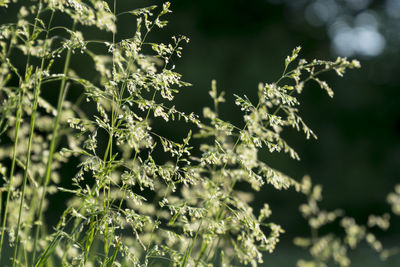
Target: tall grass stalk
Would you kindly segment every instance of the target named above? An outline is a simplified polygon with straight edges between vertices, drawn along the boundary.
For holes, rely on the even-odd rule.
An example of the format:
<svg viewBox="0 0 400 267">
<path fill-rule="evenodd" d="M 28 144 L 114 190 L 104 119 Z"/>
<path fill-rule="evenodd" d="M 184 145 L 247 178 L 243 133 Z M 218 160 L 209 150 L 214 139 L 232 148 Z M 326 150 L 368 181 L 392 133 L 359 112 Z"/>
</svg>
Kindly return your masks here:
<svg viewBox="0 0 400 267">
<path fill-rule="evenodd" d="M 38 76 L 36 83 L 35 81 L 34 99 L 31 116 L 29 136 L 27 150 L 25 168 L 22 187 L 21 192 L 20 200 L 18 217 L 16 233 L 16 239 L 14 249 L 13 262 L 13 266 L 15 266 L 18 251 L 19 239 L 19 233 L 21 221 L 21 217 L 25 195 L 25 190 L 28 178 L 28 176 L 31 160 L 31 151 L 34 134 L 36 119 L 38 103 L 42 82 L 42 78 L 44 67 L 45 61 L 45 57 L 43 57 L 40 66 L 39 70 L 36 70 L 36 76 Z M 51 14 L 46 33 L 45 39 L 47 39 L 49 35 L 49 31 L 54 14 L 54 10 Z M 42 10 L 42 1 L 39 2 L 38 17 Z M 44 52 L 47 49 L 46 44 L 44 44 Z M 33 32 L 34 32 L 37 25 L 35 25 Z"/>
<path fill-rule="evenodd" d="M 19 100 L 18 104 L 16 116 L 16 122 L 15 129 L 14 142 L 12 160 L 9 179 L 8 183 L 7 193 L 3 215 L 3 219 L 2 226 L 0 242 L 0 251 L 2 251 L 6 225 L 8 211 L 8 207 L 10 199 L 12 183 L 13 183 L 14 171 L 16 159 L 16 151 L 18 144 L 19 139 L 18 135 L 21 122 L 21 115 L 22 111 L 21 107 L 21 103 Z M 19 99 L 24 100 L 22 99 L 23 95 L 19 94 Z M 1 259 L 1 254 L 0 256 L 0 261 Z"/>
<path fill-rule="evenodd" d="M 19 93 L 17 108 L 16 120 L 13 151 L 12 160 L 6 199 L 4 211 L 3 219 L 0 242 L 0 263 L 1 261 L 2 251 L 5 232 L 4 233 L 7 219 L 9 200 L 10 202 L 11 189 L 14 179 L 14 173 L 15 165 L 17 158 L 17 149 L 19 142 L 19 131 L 21 123 L 22 113 L 22 105 L 24 101 L 25 91 L 23 83 L 22 77 L 18 77 L 20 78 L 19 85 L 20 92 Z M 42 8 L 42 0 L 39 1 L 39 7 L 37 12 L 35 21 L 32 32 L 32 35 L 29 35 L 29 39 L 27 44 L 29 52 L 30 41 L 32 41 L 32 36 L 36 29 L 37 25 L 37 19 L 39 18 Z M 15 262 L 18 244 L 18 236 L 20 225 L 20 219 L 22 203 L 19 210 L 17 227 L 16 236 L 16 244 L 14 248 L 13 267 L 15 264 Z M 25 78 L 26 80 L 30 78 L 32 69 L 30 66 L 30 53 L 28 53 L 25 69 Z M 6 57 L 7 58 L 11 52 L 13 44 L 16 35 L 15 31 L 12 35 Z M 24 178 L 23 193 L 25 188 L 26 180 L 25 176 Z M 26 165 L 29 164 L 29 160 L 30 156 L 28 154 Z M 33 135 L 33 129 L 31 123 L 31 132 Z M 26 168 L 26 176 L 27 178 L 28 166 Z M 21 197 L 21 203 L 23 202 L 23 197 Z M 30 143 L 32 140 L 30 136 Z"/>
<path fill-rule="evenodd" d="M 37 214 L 37 223 L 34 241 L 33 246 L 34 249 L 32 258 L 34 263 L 36 258 L 36 250 L 37 244 L 39 237 L 40 230 L 43 219 L 42 220 L 43 212 L 43 204 L 47 191 L 47 187 L 50 180 L 51 170 L 55 147 L 58 136 L 58 131 L 60 120 L 62 114 L 63 104 L 68 90 L 67 79 L 67 73 L 69 68 L 71 57 L 71 49 L 68 49 L 66 57 L 63 71 L 63 75 L 59 89 L 59 93 L 57 105 L 57 111 L 53 129 L 52 136 L 50 144 L 49 153 L 46 166 L 45 176 L 43 180 L 43 185 L 42 192 L 38 209 Z M 72 31 L 75 31 L 76 21 L 74 21 L 72 27 Z"/>
</svg>

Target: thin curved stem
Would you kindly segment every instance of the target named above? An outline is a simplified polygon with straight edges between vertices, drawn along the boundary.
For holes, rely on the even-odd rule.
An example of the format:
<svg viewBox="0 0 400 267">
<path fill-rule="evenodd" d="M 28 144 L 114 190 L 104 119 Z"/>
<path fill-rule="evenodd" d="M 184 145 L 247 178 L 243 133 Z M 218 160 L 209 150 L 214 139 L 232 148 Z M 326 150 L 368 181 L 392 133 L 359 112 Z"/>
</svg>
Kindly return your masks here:
<svg viewBox="0 0 400 267">
<path fill-rule="evenodd" d="M 66 58 L 64 65 L 63 75 L 63 79 L 61 80 L 59 96 L 57 106 L 57 112 L 52 133 L 52 137 L 50 145 L 50 149 L 48 158 L 47 162 L 45 175 L 42 194 L 40 201 L 38 212 L 37 216 L 40 223 L 42 219 L 43 208 L 43 204 L 47 189 L 48 184 L 50 180 L 51 168 L 55 147 L 60 120 L 62 112 L 62 108 L 66 95 L 68 88 L 66 84 L 66 79 L 67 81 L 66 75 L 69 68 L 71 56 L 71 49 L 69 49 L 67 53 Z M 33 249 L 34 247 L 33 258 L 33 262 L 35 262 L 36 251 L 36 247 L 39 235 L 40 230 L 40 226 L 37 226 L 35 235 Z M 75 30 L 76 22 L 77 21 L 73 21 L 72 32 Z"/>
<path fill-rule="evenodd" d="M 42 57 L 41 64 L 40 68 L 38 72 L 38 82 L 35 87 L 34 96 L 34 102 L 32 108 L 32 112 L 30 124 L 30 130 L 27 150 L 26 157 L 26 162 L 24 175 L 23 182 L 20 199 L 18 218 L 17 224 L 16 235 L 16 239 L 14 249 L 13 262 L 13 266 L 15 266 L 15 261 L 16 261 L 19 242 L 19 233 L 21 221 L 21 215 L 23 207 L 23 204 L 25 196 L 25 190 L 28 178 L 29 169 L 31 160 L 31 152 L 32 144 L 34 133 L 35 124 L 37 112 L 38 102 L 41 86 L 42 72 L 44 68 L 45 58 L 46 57 Z M 50 18 L 49 25 L 50 26 L 54 15 L 54 11 L 53 11 Z M 47 43 L 45 42 L 43 51 L 46 51 Z M 41 1 L 39 5 L 40 7 L 38 12 L 39 14 L 42 5 Z M 49 37 L 47 32 L 45 40 Z"/>
<path fill-rule="evenodd" d="M 18 98 L 18 104 L 16 115 L 16 123 L 14 139 L 13 153 L 8 186 L 7 190 L 7 194 L 2 225 L 1 235 L 0 242 L 0 262 L 1 260 L 2 253 L 2 248 L 4 240 L 5 229 L 6 225 L 8 209 L 11 193 L 11 188 L 13 183 L 13 179 L 14 175 L 15 165 L 17 158 L 16 152 L 19 141 L 19 138 L 18 138 L 22 115 L 22 107 L 24 99 L 25 90 L 22 88 L 23 82 L 20 76 L 20 88 L 21 90 L 20 95 Z M 6 59 L 11 52 L 16 35 L 16 31 L 14 31 L 10 41 L 10 45 L 9 46 L 6 55 Z M 25 77 L 28 72 L 29 67 L 30 63 L 30 53 L 28 53 L 25 70 Z M 41 13 L 42 5 L 42 0 L 40 0 L 39 4 L 39 8 L 36 17 L 37 19 Z M 36 29 L 37 25 L 37 20 L 36 18 L 34 26 L 33 33 Z M 13 267 L 15 263 L 15 252 L 14 250 Z M 18 222 L 17 228 L 19 228 L 19 224 Z M 30 49 L 27 50 L 30 51 Z M 18 233 L 17 236 L 18 239 Z"/>
</svg>

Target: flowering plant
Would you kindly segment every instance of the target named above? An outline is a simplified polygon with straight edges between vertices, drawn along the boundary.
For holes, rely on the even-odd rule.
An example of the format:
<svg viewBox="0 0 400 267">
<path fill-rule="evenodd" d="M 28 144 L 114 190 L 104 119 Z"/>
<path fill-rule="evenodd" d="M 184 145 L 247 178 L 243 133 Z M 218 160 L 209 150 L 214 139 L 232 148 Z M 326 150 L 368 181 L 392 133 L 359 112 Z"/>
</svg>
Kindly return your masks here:
<svg viewBox="0 0 400 267">
<path fill-rule="evenodd" d="M 348 234 L 344 241 L 330 237 L 318 237 L 315 230 L 343 215 L 340 211 L 326 212 L 319 209 L 316 203 L 321 199 L 321 189 L 306 178 L 300 182 L 271 167 L 259 158 L 258 151 L 265 149 L 272 153 L 284 152 L 297 161 L 300 157 L 281 136 L 282 129 L 289 127 L 305 133 L 306 138 L 317 137 L 298 114 L 300 105 L 297 98 L 309 81 L 314 81 L 332 97 L 334 92 L 319 76 L 322 72 L 333 71 L 342 76 L 346 69 L 360 67 L 359 61 L 340 58 L 334 61 L 296 59 L 301 51 L 299 46 L 285 59 L 283 74 L 276 82 L 259 84 L 257 101 L 253 102 L 245 96 L 235 96 L 235 103 L 243 113 L 243 128 L 219 118 L 219 105 L 226 100 L 213 80 L 210 93 L 214 107 L 204 107 L 203 116 L 181 111 L 173 105 L 174 98 L 181 88 L 189 86 L 175 70 L 170 58 L 182 56 L 182 44 L 190 40 L 184 36 L 174 36 L 168 44 L 150 42 L 151 30 L 167 26 L 165 15 L 170 12 L 170 3 L 131 10 L 119 10 L 115 0 L 110 5 L 100 0 L 37 0 L 21 4 L 16 21 L 0 24 L 0 174 L 4 182 L 0 190 L 5 200 L 2 206 L 0 247 L 12 249 L 11 265 L 36 266 L 146 266 L 155 263 L 176 266 L 210 266 L 219 261 L 221 265 L 248 264 L 255 266 L 263 261 L 263 251 L 273 252 L 283 231 L 282 227 L 270 220 L 271 211 L 267 202 L 259 212 L 251 207 L 252 195 L 237 189 L 237 183 L 247 183 L 255 192 L 268 185 L 280 190 L 292 187 L 308 196 L 308 203 L 301 206 L 301 212 L 309 222 L 314 234 L 312 239 L 296 238 L 295 243 L 309 248 L 316 264 L 321 264 L 331 258 L 343 266 L 350 264 L 344 252 L 346 246 L 354 247 L 363 237 L 379 251 L 375 237 L 346 216 L 341 222 Z M 176 120 L 185 121 L 191 129 L 182 140 L 170 140 L 153 129 L 155 120 L 169 127 Z M 53 195 L 67 199 L 67 207 L 55 221 L 49 219 L 46 210 Z M 121 39 L 117 33 L 119 16 L 130 16 L 136 20 L 136 29 L 129 38 Z M 71 63 L 75 60 L 88 60 L 97 74 L 90 78 L 74 70 Z M 95 29 L 109 38 L 104 40 L 87 39 L 87 29 Z M 386 227 L 387 217 L 376 217 L 371 224 Z M 19 1 L 0 0 L 0 7 L 17 6 Z M 62 166 L 74 166 L 76 172 L 71 178 Z M 192 147 L 192 138 L 202 139 L 200 147 Z M 396 194 L 389 197 L 395 207 L 400 205 Z M 307 261 L 299 261 L 300 266 L 316 266 Z M 50 90 L 59 100 L 54 104 L 50 95 Z M 168 161 L 160 160 L 158 154 L 167 155 Z M 56 17 L 64 18 L 61 24 Z"/>
</svg>

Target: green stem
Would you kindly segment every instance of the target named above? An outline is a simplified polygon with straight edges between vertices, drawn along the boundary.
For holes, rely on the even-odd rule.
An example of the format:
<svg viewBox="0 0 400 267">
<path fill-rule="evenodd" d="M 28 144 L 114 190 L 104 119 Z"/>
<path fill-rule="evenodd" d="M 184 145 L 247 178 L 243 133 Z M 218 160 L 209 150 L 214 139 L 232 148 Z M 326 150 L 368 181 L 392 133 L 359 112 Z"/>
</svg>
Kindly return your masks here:
<svg viewBox="0 0 400 267">
<path fill-rule="evenodd" d="M 222 238 L 218 238 L 218 239 L 214 247 L 214 250 L 211 246 L 210 248 L 207 255 L 206 260 L 208 261 L 209 258 L 211 258 L 211 263 L 212 262 L 216 261 L 215 260 L 216 254 L 217 256 L 218 249 L 221 239 Z M 213 256 L 211 257 L 210 256 L 211 252 L 213 252 Z"/>
<path fill-rule="evenodd" d="M 24 81 L 20 80 L 20 88 L 22 91 L 20 93 L 16 115 L 16 123 L 14 139 L 13 153 L 9 179 L 9 183 L 7 189 L 7 194 L 2 225 L 1 235 L 0 242 L 0 261 L 1 263 L 2 249 L 4 240 L 5 228 L 7 219 L 8 207 L 10 199 L 11 193 L 11 188 L 13 183 L 13 179 L 15 167 L 15 165 L 17 158 L 16 152 L 18 144 L 19 139 L 18 137 L 22 114 L 22 107 L 24 99 L 25 90 L 21 87 Z M 16 35 L 16 31 L 14 31 L 10 41 L 10 44 L 6 54 L 7 59 L 11 51 Z M 28 54 L 27 59 L 25 70 L 25 77 L 28 72 L 30 59 L 30 54 Z M 38 18 L 41 12 L 42 6 L 42 0 L 40 0 L 39 7 L 38 11 L 35 17 Z M 36 18 L 34 25 L 33 32 L 36 30 L 37 24 L 37 20 Z M 15 261 L 15 255 L 13 261 L 13 266 Z M 17 233 L 17 240 L 18 238 L 18 231 Z M 19 229 L 19 224 L 17 226 Z M 30 51 L 30 49 L 27 50 Z"/>
<path fill-rule="evenodd" d="M 21 195 L 20 200 L 18 217 L 16 233 L 16 239 L 14 249 L 13 262 L 13 266 L 15 266 L 15 261 L 17 257 L 17 254 L 19 242 L 19 233 L 21 222 L 21 217 L 25 195 L 25 190 L 28 178 L 29 169 L 31 160 L 31 153 L 32 143 L 34 135 L 35 122 L 37 113 L 38 102 L 41 86 L 42 77 L 42 73 L 44 66 L 45 61 L 45 57 L 43 56 L 41 61 L 41 65 L 38 74 L 38 82 L 35 88 L 34 95 L 34 103 L 33 103 L 31 119 L 30 124 L 30 130 L 27 150 L 26 157 L 26 162 L 24 175 Z M 54 10 L 51 15 L 48 27 L 49 29 L 53 18 Z M 44 52 L 47 48 L 47 42 L 44 45 Z M 40 13 L 41 5 L 41 1 L 39 5 L 40 7 L 38 13 Z M 45 38 L 47 41 L 48 35 L 48 31 Z"/>
<path fill-rule="evenodd" d="M 109 134 L 109 137 L 106 151 L 104 155 L 104 160 L 102 161 L 106 164 L 106 159 L 109 154 L 109 161 L 107 164 L 108 166 L 110 164 L 113 156 L 113 149 L 112 145 L 113 142 L 114 128 L 116 120 L 116 110 L 115 108 L 116 94 L 113 93 L 111 116 L 111 130 Z M 107 187 L 103 187 L 103 202 L 104 216 L 106 217 L 108 216 L 108 212 L 110 205 L 110 201 L 111 181 L 108 181 L 108 189 L 107 198 L 105 192 Z M 104 260 L 102 265 L 104 267 L 108 257 L 109 249 L 108 230 L 109 232 L 107 218 L 105 218 L 104 243 L 104 255 L 105 253 Z M 114 17 L 116 14 L 116 0 L 113 0 L 113 11 Z M 116 33 L 113 31 L 112 38 L 113 46 L 115 46 Z M 113 71 L 115 71 L 115 51 L 113 51 Z M 122 94 L 120 97 L 122 98 Z M 117 97 L 118 99 L 118 94 Z"/>
<path fill-rule="evenodd" d="M 201 226 L 203 222 L 203 217 L 200 221 L 199 225 L 194 238 L 191 243 L 190 247 L 188 247 L 188 251 L 186 252 L 182 262 L 181 267 L 185 267 L 186 266 L 196 241 L 201 228 Z"/>
<path fill-rule="evenodd" d="M 69 68 L 71 56 L 71 49 L 69 49 L 66 56 L 66 60 L 64 65 L 63 76 L 60 87 L 60 91 L 57 106 L 57 112 L 54 124 L 50 146 L 49 154 L 47 162 L 45 176 L 42 193 L 41 197 L 37 217 L 38 215 L 38 220 L 39 224 L 42 220 L 43 206 L 48 184 L 50 180 L 51 168 L 55 147 L 60 120 L 62 112 L 62 108 L 65 97 L 68 89 L 66 85 L 67 76 L 67 72 Z M 37 226 L 34 241 L 33 250 L 34 248 L 33 255 L 33 262 L 35 262 L 36 248 L 40 230 L 40 226 Z M 72 27 L 72 31 L 75 31 L 76 21 L 75 20 Z"/>
<path fill-rule="evenodd" d="M 13 153 L 11 166 L 9 178 L 9 183 L 7 189 L 7 194 L 5 203 L 3 219 L 2 226 L 0 244 L 0 251 L 4 251 L 2 249 L 4 239 L 6 223 L 7 219 L 8 209 L 11 193 L 11 189 L 13 182 L 15 165 L 16 161 L 16 153 L 19 139 L 18 136 L 21 120 L 22 107 L 21 109 L 23 98 L 23 94 L 19 97 L 18 110 L 17 108 L 16 118 L 16 122 L 14 140 Z M 1 259 L 1 252 L 0 254 L 0 261 Z"/>
<path fill-rule="evenodd" d="M 115 249 L 113 254 L 109 262 L 109 263 L 108 267 L 111 267 L 115 265 L 113 264 L 115 260 L 119 250 L 121 241 L 121 238 L 119 238 Z"/>
</svg>

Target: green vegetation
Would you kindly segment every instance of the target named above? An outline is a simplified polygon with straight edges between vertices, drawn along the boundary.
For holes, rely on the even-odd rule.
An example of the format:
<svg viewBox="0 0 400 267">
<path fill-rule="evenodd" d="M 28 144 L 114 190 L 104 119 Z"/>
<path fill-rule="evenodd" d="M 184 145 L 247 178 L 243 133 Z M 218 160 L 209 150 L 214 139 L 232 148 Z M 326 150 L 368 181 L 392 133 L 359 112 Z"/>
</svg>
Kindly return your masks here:
<svg viewBox="0 0 400 267">
<path fill-rule="evenodd" d="M 295 238 L 295 244 L 310 249 L 310 260 L 298 260 L 298 266 L 323 266 L 332 261 L 341 266 L 350 265 L 346 250 L 355 248 L 363 239 L 385 257 L 395 250 L 385 250 L 370 229 L 376 226 L 386 230 L 389 226 L 389 214 L 370 217 L 366 226 L 359 225 L 340 210 L 326 211 L 319 208 L 322 186 L 312 184 L 309 176 L 297 181 L 270 167 L 258 155 L 261 148 L 273 153 L 286 153 L 296 161 L 300 158 L 280 134 L 286 128 L 293 128 L 309 138 L 316 136 L 299 115 L 300 103 L 296 97 L 314 80 L 331 98 L 334 92 L 319 74 L 333 70 L 341 77 L 346 69 L 361 67 L 358 61 L 339 58 L 335 61 L 297 59 L 301 47 L 295 48 L 284 62 L 282 76 L 273 83 L 259 83 L 257 100 L 251 100 L 244 96 L 236 96 L 235 102 L 243 117 L 243 125 L 235 125 L 219 117 L 220 104 L 225 101 L 223 92 L 219 92 L 213 80 L 210 93 L 214 107 L 205 107 L 202 116 L 178 110 L 173 103 L 174 97 L 181 89 L 190 85 L 175 70 L 171 60 L 181 57 L 183 44 L 190 40 L 185 36 L 174 36 L 168 44 L 150 42 L 151 31 L 166 26 L 165 15 L 170 12 L 170 3 L 133 10 L 119 10 L 115 0 L 109 6 L 105 1 L 53 0 L 37 0 L 22 4 L 0 1 L 2 8 L 12 11 L 11 6 L 20 6 L 16 21 L 7 23 L 0 20 L 0 174 L 4 182 L 1 188 L 1 262 L 15 266 L 207 266 L 256 265 L 263 262 L 263 252 L 274 252 L 283 228 L 270 220 L 271 211 L 267 202 L 261 210 L 252 210 L 253 194 L 237 189 L 238 184 L 248 184 L 254 192 L 270 185 L 277 190 L 293 188 L 306 196 L 307 202 L 299 208 L 311 227 L 311 237 Z M 152 129 L 156 123 L 172 129 L 177 121 L 187 124 L 187 134 L 180 140 L 171 140 Z M 120 39 L 116 31 L 119 16 L 131 16 L 137 25 L 129 38 Z M 97 76 L 88 78 L 85 73 L 75 72 L 71 66 L 73 60 L 91 60 Z M 54 196 L 66 199 L 67 206 L 55 219 L 46 210 Z M 400 187 L 387 198 L 395 214 L 400 214 Z M 344 234 L 320 233 L 320 228 L 335 221 L 340 223 Z M 104 32 L 104 40 L 86 40 L 85 30 Z M 62 166 L 75 166 L 75 175 L 69 176 Z M 198 139 L 201 145 L 194 148 L 191 139 Z M 58 100 L 53 107 L 52 100 L 54 94 Z"/>
</svg>

